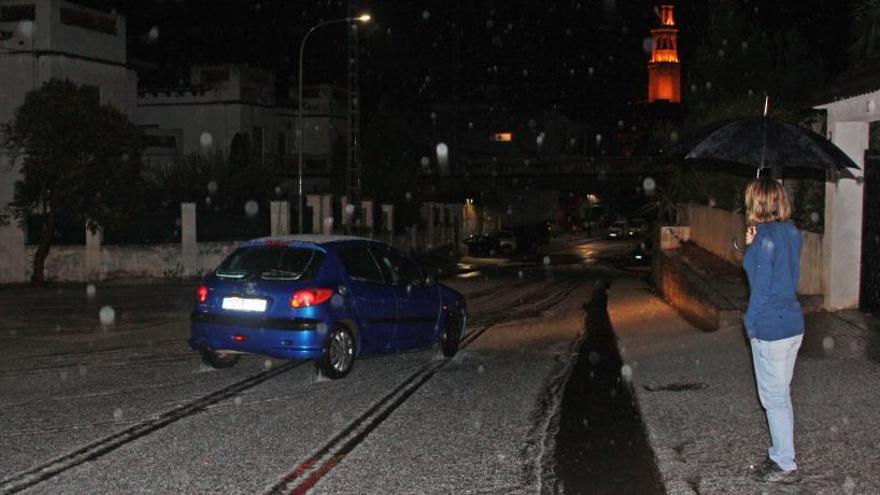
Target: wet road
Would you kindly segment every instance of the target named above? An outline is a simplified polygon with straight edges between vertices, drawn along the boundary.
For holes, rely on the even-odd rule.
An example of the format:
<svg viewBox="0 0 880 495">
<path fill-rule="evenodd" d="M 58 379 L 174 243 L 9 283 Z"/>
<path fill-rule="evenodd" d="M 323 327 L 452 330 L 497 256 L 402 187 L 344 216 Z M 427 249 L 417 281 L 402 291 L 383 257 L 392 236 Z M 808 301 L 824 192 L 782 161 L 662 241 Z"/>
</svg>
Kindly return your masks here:
<svg viewBox="0 0 880 495">
<path fill-rule="evenodd" d="M 431 350 L 359 360 L 351 376 L 339 381 L 319 381 L 311 365 L 256 357 L 244 358 L 237 367 L 221 371 L 207 370 L 185 346 L 192 285 L 130 286 L 99 285 L 91 297 L 82 286 L 40 289 L 6 288 L 0 291 L 0 323 L 6 338 L 4 360 L 0 365 L 0 410 L 5 426 L 0 433 L 0 493 L 238 492 L 257 493 L 342 493 L 555 492 L 563 489 L 555 470 L 556 429 L 564 382 L 573 370 L 583 336 L 583 303 L 590 299 L 593 279 L 621 272 L 605 261 L 625 259 L 629 246 L 567 239 L 531 260 L 471 260 L 474 269 L 448 282 L 467 295 L 472 315 L 462 351 L 453 360 L 437 359 Z M 101 316 L 112 315 L 112 324 L 101 324 Z"/>
</svg>

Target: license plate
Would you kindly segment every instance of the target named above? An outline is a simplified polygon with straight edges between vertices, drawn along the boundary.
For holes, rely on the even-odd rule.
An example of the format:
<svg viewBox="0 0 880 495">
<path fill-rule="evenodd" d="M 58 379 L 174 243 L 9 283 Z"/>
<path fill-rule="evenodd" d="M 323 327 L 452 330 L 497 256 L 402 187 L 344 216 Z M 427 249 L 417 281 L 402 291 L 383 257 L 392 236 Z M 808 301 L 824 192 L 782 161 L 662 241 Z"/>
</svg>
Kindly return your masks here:
<svg viewBox="0 0 880 495">
<path fill-rule="evenodd" d="M 224 297 L 222 303 L 222 308 L 230 310 L 240 311 L 263 312 L 266 310 L 267 301 L 264 299 L 232 297 Z"/>
</svg>

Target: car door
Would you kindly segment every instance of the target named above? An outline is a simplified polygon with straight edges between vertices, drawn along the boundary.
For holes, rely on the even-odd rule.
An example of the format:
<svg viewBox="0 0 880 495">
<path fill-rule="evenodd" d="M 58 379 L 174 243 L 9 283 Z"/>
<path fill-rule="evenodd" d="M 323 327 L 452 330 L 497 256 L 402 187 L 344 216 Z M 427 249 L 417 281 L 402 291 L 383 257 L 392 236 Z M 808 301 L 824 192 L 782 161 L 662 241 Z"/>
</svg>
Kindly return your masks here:
<svg viewBox="0 0 880 495">
<path fill-rule="evenodd" d="M 340 260 L 346 272 L 349 295 L 354 304 L 361 329 L 361 346 L 365 352 L 383 352 L 393 349 L 393 341 L 398 317 L 397 312 L 396 289 L 384 275 L 376 259 L 364 243 L 349 243 L 339 248 Z"/>
<path fill-rule="evenodd" d="M 440 297 L 439 286 L 435 284 L 428 286 L 424 272 L 415 261 L 392 248 L 384 248 L 375 253 L 384 271 L 392 277 L 393 285 L 396 292 L 398 309 L 398 322 L 394 338 L 396 348 L 402 350 L 421 347 L 432 341 L 440 310 Z"/>
</svg>

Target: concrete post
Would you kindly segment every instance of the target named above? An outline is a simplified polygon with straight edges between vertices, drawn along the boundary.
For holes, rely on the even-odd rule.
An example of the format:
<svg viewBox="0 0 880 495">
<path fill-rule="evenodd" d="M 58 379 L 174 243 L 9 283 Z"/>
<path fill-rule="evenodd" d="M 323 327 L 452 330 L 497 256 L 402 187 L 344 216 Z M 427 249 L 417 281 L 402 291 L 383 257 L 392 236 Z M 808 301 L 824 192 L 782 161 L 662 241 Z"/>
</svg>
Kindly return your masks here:
<svg viewBox="0 0 880 495">
<path fill-rule="evenodd" d="M 198 274 L 198 257 L 196 203 L 181 203 L 181 262 L 182 276 L 189 276 Z"/>
<path fill-rule="evenodd" d="M 351 225 L 353 216 L 353 205 L 349 201 L 347 196 L 343 196 L 340 198 L 341 210 L 341 223 L 343 227 L 347 227 Z"/>
<path fill-rule="evenodd" d="M 25 232 L 14 219 L 10 219 L 8 224 L 4 225 L 0 224 L 0 283 L 21 283 L 27 280 L 26 270 L 27 260 L 25 246 Z"/>
<path fill-rule="evenodd" d="M 823 303 L 824 309 L 833 310 L 855 307 L 859 304 L 860 281 L 863 193 L 864 189 L 862 184 L 854 180 L 842 179 L 836 182 L 826 181 L 825 194 L 825 229 L 822 246 L 823 260 L 824 298 Z M 862 176 L 865 167 L 864 154 L 868 147 L 869 133 L 869 122 L 842 121 L 834 123 L 831 127 L 832 141 L 848 155 L 855 163 L 861 167 L 862 171 L 852 171 L 857 176 Z"/>
<path fill-rule="evenodd" d="M 374 220 L 373 201 L 367 200 L 362 200 L 361 203 L 363 226 L 372 231 L 375 223 Z"/>
<path fill-rule="evenodd" d="M 102 276 L 102 232 L 100 228 L 94 233 L 86 226 L 85 239 L 85 278 L 90 281 L 95 280 L 101 280 Z"/>
<path fill-rule="evenodd" d="M 387 232 L 394 232 L 394 204 L 381 204 L 382 220 L 382 228 Z"/>
<path fill-rule="evenodd" d="M 330 235 L 333 234 L 335 220 L 333 214 L 332 202 L 333 196 L 329 194 L 321 195 L 322 213 L 322 220 L 320 224 L 321 228 L 320 232 L 326 235 Z"/>
<path fill-rule="evenodd" d="M 286 201 L 270 201 L 270 234 L 273 236 L 282 236 L 290 234 L 290 213 L 289 203 Z"/>
<path fill-rule="evenodd" d="M 322 210 L 322 195 L 310 194 L 306 196 L 306 205 L 312 209 L 312 225 L 311 232 L 303 232 L 306 233 L 316 234 L 322 232 L 323 217 Z"/>
</svg>

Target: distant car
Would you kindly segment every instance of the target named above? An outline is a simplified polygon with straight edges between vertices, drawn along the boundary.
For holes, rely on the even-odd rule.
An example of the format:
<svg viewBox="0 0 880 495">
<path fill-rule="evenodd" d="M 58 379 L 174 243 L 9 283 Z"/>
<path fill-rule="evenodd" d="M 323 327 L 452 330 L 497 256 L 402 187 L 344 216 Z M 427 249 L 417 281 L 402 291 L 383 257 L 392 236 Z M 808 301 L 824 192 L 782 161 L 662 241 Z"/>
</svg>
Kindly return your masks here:
<svg viewBox="0 0 880 495">
<path fill-rule="evenodd" d="M 646 227 L 646 222 L 640 218 L 636 218 L 628 221 L 626 225 L 626 232 L 628 237 L 637 237 L 642 235 Z"/>
<path fill-rule="evenodd" d="M 358 356 L 438 346 L 444 355 L 451 356 L 456 353 L 465 330 L 467 315 L 466 301 L 457 291 L 435 281 L 418 264 L 393 247 L 374 241 L 355 237 L 302 235 L 256 239 L 245 243 L 228 256 L 198 287 L 196 308 L 192 313 L 190 347 L 200 352 L 204 361 L 213 368 L 226 368 L 235 365 L 241 354 L 256 354 L 285 359 L 315 360 L 322 374 L 333 379 L 342 378 L 350 372 Z"/>
<path fill-rule="evenodd" d="M 653 244 L 651 238 L 646 238 L 636 246 L 632 253 L 633 262 L 637 264 L 643 264 L 650 263 L 653 253 Z"/>
<path fill-rule="evenodd" d="M 475 235 L 471 235 L 464 239 L 463 242 L 468 248 L 468 254 L 472 256 L 495 256 L 501 252 L 501 246 L 498 238 L 493 235 L 487 234 L 477 234 Z"/>
<path fill-rule="evenodd" d="M 517 239 L 513 231 L 507 230 L 502 230 L 494 233 L 493 235 L 497 240 L 500 251 L 505 254 L 510 254 L 516 252 L 518 247 L 517 243 Z"/>
<path fill-rule="evenodd" d="M 614 221 L 608 227 L 606 236 L 610 239 L 622 239 L 626 234 L 627 230 L 627 225 L 625 221 Z"/>
</svg>

